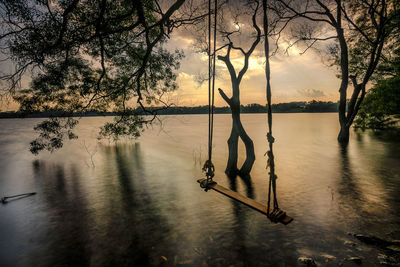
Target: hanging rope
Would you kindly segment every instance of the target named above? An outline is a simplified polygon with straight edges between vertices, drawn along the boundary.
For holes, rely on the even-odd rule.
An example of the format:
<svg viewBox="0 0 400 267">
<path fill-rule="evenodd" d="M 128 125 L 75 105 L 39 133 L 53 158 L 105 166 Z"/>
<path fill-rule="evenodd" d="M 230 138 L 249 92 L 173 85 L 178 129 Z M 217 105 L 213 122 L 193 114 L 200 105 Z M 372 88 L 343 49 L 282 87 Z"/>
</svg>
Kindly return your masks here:
<svg viewBox="0 0 400 267">
<path fill-rule="evenodd" d="M 212 162 L 212 154 L 213 132 L 214 111 L 215 81 L 215 70 L 216 48 L 216 36 L 217 14 L 217 0 L 214 1 L 214 12 L 213 47 L 213 51 L 211 51 L 211 15 L 212 11 L 211 4 L 211 0 L 209 0 L 208 3 L 209 12 L 208 21 L 208 119 L 209 117 L 208 124 L 208 158 L 205 163 L 203 167 L 203 172 L 205 172 L 207 178 L 206 180 L 206 184 L 201 184 L 201 186 L 207 190 L 207 185 L 211 183 L 214 176 L 215 168 Z"/>
<path fill-rule="evenodd" d="M 267 214 L 270 219 L 275 222 L 278 222 L 286 213 L 279 209 L 276 193 L 276 182 L 277 176 L 275 173 L 275 167 L 273 149 L 273 144 L 275 140 L 272 134 L 272 120 L 271 97 L 270 71 L 269 56 L 268 28 L 267 4 L 267 0 L 263 0 L 263 12 L 264 18 L 263 22 L 265 38 L 264 46 L 266 59 L 266 65 L 265 70 L 267 83 L 266 90 L 266 94 L 268 110 L 268 128 L 267 139 L 269 147 L 269 151 L 267 151 L 268 160 L 266 168 L 270 170 L 269 173 L 268 199 L 267 204 Z M 271 193 L 273 197 L 273 211 L 270 213 L 271 207 Z"/>
<path fill-rule="evenodd" d="M 211 144 L 209 148 L 210 150 L 210 159 L 211 161 L 212 148 L 213 136 L 213 132 L 214 112 L 214 106 L 215 86 L 215 71 L 216 67 L 215 63 L 216 59 L 216 41 L 217 21 L 217 0 L 215 0 L 214 3 L 214 26 L 213 33 L 214 31 L 213 42 L 213 50 L 212 57 L 213 55 L 212 70 L 212 87 L 211 108 L 211 117 L 210 138 L 210 144 Z"/>
</svg>

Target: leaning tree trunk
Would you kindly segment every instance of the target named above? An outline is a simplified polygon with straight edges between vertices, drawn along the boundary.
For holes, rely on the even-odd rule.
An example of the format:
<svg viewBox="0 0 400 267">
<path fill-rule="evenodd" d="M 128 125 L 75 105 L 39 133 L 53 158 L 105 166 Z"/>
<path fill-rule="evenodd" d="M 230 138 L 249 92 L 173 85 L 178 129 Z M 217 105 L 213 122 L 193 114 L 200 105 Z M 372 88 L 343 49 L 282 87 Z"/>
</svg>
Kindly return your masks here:
<svg viewBox="0 0 400 267">
<path fill-rule="evenodd" d="M 246 132 L 241 122 L 240 115 L 240 111 L 235 111 L 240 109 L 238 107 L 231 107 L 232 111 L 232 126 L 230 138 L 227 141 L 229 153 L 227 166 L 225 171 L 228 176 L 233 176 L 238 174 L 242 176 L 249 175 L 255 160 L 254 144 L 253 142 Z M 239 137 L 243 142 L 245 146 L 246 152 L 246 159 L 239 171 L 237 167 L 238 157 L 238 145 Z"/>
<path fill-rule="evenodd" d="M 238 174 L 242 176 L 249 175 L 255 160 L 254 146 L 253 142 L 246 132 L 241 122 L 240 113 L 240 104 L 238 90 L 239 87 L 238 84 L 234 83 L 234 93 L 232 98 L 228 98 L 220 88 L 219 90 L 220 94 L 228 104 L 232 112 L 232 126 L 230 138 L 227 141 L 229 153 L 227 166 L 225 171 L 228 176 L 233 176 Z M 246 158 L 241 168 L 239 170 L 237 166 L 238 158 L 238 145 L 239 137 L 243 142 L 245 146 L 246 152 Z"/>
<path fill-rule="evenodd" d="M 241 122 L 240 115 L 240 105 L 237 107 L 232 109 L 232 131 L 234 131 L 238 134 L 245 146 L 246 152 L 246 158 L 243 164 L 238 173 L 242 176 L 249 175 L 253 166 L 255 159 L 254 145 L 252 140 L 248 135 L 245 130 Z"/>
</svg>

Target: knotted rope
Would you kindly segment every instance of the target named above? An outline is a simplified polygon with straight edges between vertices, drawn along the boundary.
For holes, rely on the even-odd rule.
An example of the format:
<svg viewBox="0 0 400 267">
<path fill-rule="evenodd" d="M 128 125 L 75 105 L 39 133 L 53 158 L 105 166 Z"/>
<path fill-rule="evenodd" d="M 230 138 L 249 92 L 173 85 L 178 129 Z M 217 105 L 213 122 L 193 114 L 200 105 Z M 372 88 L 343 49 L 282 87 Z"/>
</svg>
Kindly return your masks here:
<svg viewBox="0 0 400 267">
<path fill-rule="evenodd" d="M 270 168 L 269 169 L 269 184 L 268 191 L 267 212 L 267 216 L 274 222 L 278 222 L 286 214 L 279 209 L 276 193 L 276 182 L 277 176 L 275 173 L 275 167 L 273 149 L 273 143 L 276 141 L 272 134 L 272 119 L 271 96 L 270 71 L 269 54 L 268 29 L 267 1 L 263 0 L 263 12 L 264 18 L 263 23 L 265 36 L 264 49 L 265 49 L 266 63 L 265 69 L 267 84 L 266 89 L 266 93 L 268 112 L 268 129 L 267 138 L 269 149 L 266 153 L 268 157 L 266 169 Z M 270 213 L 271 205 L 271 193 L 273 196 L 273 211 Z"/>
</svg>

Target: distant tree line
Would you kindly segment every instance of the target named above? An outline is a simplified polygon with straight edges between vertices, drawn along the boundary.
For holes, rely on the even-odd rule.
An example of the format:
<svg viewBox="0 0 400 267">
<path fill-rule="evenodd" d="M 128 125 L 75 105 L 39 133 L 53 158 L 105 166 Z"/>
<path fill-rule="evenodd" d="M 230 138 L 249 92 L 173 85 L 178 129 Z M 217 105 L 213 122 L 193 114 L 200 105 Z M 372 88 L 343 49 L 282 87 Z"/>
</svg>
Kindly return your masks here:
<svg viewBox="0 0 400 267">
<path fill-rule="evenodd" d="M 336 103 L 329 101 L 327 102 L 313 100 L 309 102 L 301 101 L 303 102 L 292 102 L 286 103 L 272 104 L 272 112 L 277 113 L 300 113 L 333 112 L 337 112 L 339 103 L 337 101 Z M 168 109 L 160 111 L 159 114 L 203 114 L 208 113 L 208 106 L 199 106 L 195 107 L 171 107 Z M 241 105 L 240 108 L 241 113 L 267 113 L 267 106 L 254 103 L 253 104 Z M 226 113 L 231 113 L 230 108 L 228 107 L 215 107 L 215 113 L 223 114 Z"/>
<path fill-rule="evenodd" d="M 327 102 L 313 100 L 309 102 L 302 101 L 298 102 L 290 102 L 286 103 L 272 104 L 272 112 L 277 113 L 307 113 L 330 112 L 337 112 L 339 103 L 329 101 Z M 178 106 L 160 110 L 157 113 L 161 115 L 186 114 L 208 114 L 208 106 L 201 106 L 187 107 L 185 106 L 179 107 Z M 41 117 L 62 116 L 63 112 L 54 110 L 53 111 L 43 112 L 35 112 L 31 114 L 26 114 L 22 112 L 6 112 L 0 113 L 0 118 L 37 117 Z M 267 113 L 267 106 L 254 103 L 253 104 L 243 105 L 240 106 L 241 113 Z M 74 116 L 114 116 L 118 114 L 111 112 L 101 112 L 93 110 L 86 112 L 85 114 L 77 113 Z M 220 114 L 230 114 L 231 112 L 230 107 L 224 106 L 226 107 L 215 107 L 215 113 Z M 140 108 L 130 111 L 133 113 L 141 113 L 143 112 Z M 148 108 L 151 109 L 158 109 L 158 107 Z"/>
</svg>

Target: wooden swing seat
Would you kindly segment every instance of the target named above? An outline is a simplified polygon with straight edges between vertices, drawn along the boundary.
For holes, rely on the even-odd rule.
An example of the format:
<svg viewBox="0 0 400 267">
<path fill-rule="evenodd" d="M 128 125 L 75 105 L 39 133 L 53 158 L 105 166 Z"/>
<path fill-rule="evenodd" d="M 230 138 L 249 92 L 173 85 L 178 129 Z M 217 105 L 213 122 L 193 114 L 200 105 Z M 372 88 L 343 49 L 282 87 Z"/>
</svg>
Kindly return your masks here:
<svg viewBox="0 0 400 267">
<path fill-rule="evenodd" d="M 263 214 L 264 215 L 268 216 L 267 207 L 264 205 L 250 198 L 248 198 L 236 192 L 224 187 L 219 185 L 215 182 L 214 182 L 210 184 L 209 183 L 208 188 L 213 190 L 224 195 L 245 205 Z M 293 219 L 293 218 L 285 214 L 285 215 L 279 222 L 285 225 L 289 224 Z M 204 178 L 197 180 L 198 183 L 203 183 L 207 180 Z M 274 209 L 270 209 L 270 214 L 273 210 Z"/>
</svg>

